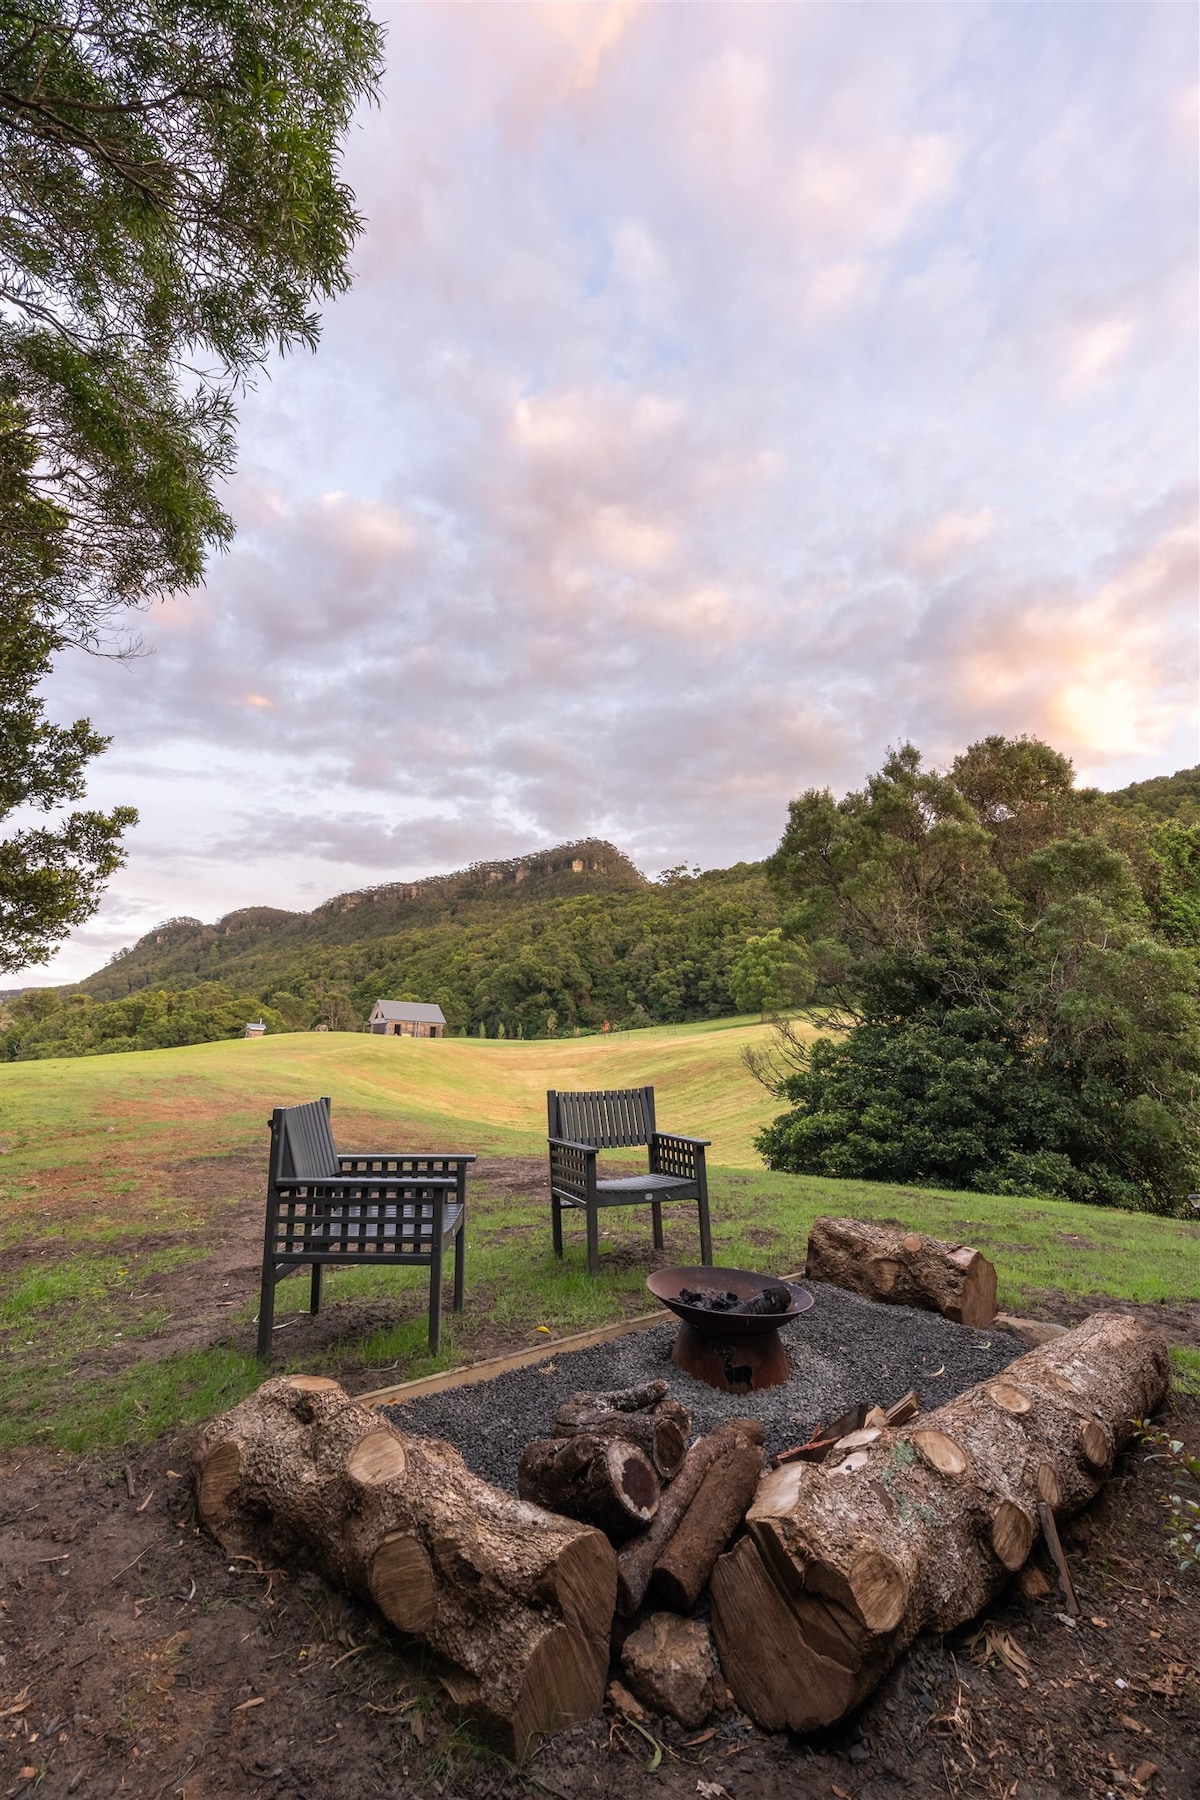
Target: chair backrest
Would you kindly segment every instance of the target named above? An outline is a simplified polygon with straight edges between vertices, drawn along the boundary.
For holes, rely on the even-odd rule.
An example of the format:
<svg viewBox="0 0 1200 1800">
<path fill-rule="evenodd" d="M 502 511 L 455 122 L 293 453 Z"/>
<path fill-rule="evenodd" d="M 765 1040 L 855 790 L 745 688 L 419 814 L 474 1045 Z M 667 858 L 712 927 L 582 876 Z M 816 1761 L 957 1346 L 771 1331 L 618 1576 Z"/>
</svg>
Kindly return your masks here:
<svg viewBox="0 0 1200 1800">
<path fill-rule="evenodd" d="M 271 1122 L 272 1135 L 271 1180 L 326 1179 L 336 1176 L 338 1171 L 337 1157 L 331 1130 L 329 1096 L 293 1107 L 275 1109 Z"/>
<path fill-rule="evenodd" d="M 649 1086 L 626 1090 L 570 1092 L 547 1091 L 549 1136 L 591 1145 L 603 1149 L 648 1145 L 655 1132 L 654 1088 Z"/>
</svg>

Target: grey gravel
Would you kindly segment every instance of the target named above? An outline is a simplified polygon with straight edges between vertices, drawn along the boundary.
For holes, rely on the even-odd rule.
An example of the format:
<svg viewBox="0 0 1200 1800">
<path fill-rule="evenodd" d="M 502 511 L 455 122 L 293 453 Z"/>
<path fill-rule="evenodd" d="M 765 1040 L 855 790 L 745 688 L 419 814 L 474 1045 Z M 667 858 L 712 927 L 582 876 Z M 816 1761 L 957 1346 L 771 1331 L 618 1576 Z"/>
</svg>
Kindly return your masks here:
<svg viewBox="0 0 1200 1800">
<path fill-rule="evenodd" d="M 575 1392 L 633 1386 L 658 1377 L 668 1378 L 672 1393 L 689 1408 L 697 1435 L 729 1419 L 751 1415 L 763 1421 L 769 1454 L 805 1441 L 817 1424 L 831 1422 L 859 1401 L 886 1406 L 915 1388 L 923 1410 L 928 1412 L 975 1383 L 997 1373 L 1023 1351 L 1020 1343 L 1006 1331 L 970 1329 L 912 1308 L 879 1305 L 825 1284 L 812 1284 L 815 1306 L 782 1330 L 793 1374 L 787 1383 L 756 1393 L 731 1396 L 676 1370 L 670 1360 L 676 1325 L 651 1327 L 601 1345 L 551 1356 L 544 1362 L 469 1386 L 437 1393 L 385 1409 L 400 1430 L 448 1440 L 458 1448 L 473 1472 L 515 1493 L 517 1461 L 526 1442 L 550 1431 L 556 1406 Z"/>
</svg>

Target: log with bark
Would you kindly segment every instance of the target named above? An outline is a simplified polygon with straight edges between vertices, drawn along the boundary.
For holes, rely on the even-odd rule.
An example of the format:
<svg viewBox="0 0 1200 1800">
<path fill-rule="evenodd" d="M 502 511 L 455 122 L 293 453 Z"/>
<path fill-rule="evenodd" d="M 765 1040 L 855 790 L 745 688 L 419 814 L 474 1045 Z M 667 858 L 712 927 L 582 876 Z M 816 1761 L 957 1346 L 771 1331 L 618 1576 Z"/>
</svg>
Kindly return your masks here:
<svg viewBox="0 0 1200 1800">
<path fill-rule="evenodd" d="M 522 1451 L 518 1466 L 518 1493 L 522 1499 L 601 1528 L 615 1544 L 645 1528 L 657 1513 L 662 1488 L 650 1458 L 636 1444 L 617 1436 L 599 1436 L 582 1433 L 572 1436 L 531 1440 Z"/>
<path fill-rule="evenodd" d="M 637 1445 L 650 1459 L 663 1482 L 673 1480 L 684 1462 L 692 1420 L 686 1408 L 669 1393 L 667 1381 L 659 1380 L 643 1386 L 607 1392 L 577 1393 L 559 1407 L 554 1418 L 553 1436 L 580 1435 L 617 1437 Z"/>
<path fill-rule="evenodd" d="M 1134 1424 L 1160 1406 L 1169 1386 L 1168 1346 L 1161 1333 L 1127 1314 L 1097 1313 L 1075 1330 L 1015 1360 L 1000 1376 L 978 1384 L 909 1427 L 867 1427 L 823 1465 L 793 1462 L 765 1476 L 747 1516 L 747 1534 L 717 1564 L 712 1577 L 713 1628 L 726 1678 L 742 1708 L 765 1728 L 803 1731 L 830 1724 L 860 1703 L 922 1628 L 945 1632 L 973 1617 L 1026 1560 L 1038 1529 L 1038 1506 L 1047 1504 L 1058 1518 L 1071 1517 L 1095 1496 Z"/>
<path fill-rule="evenodd" d="M 603 1703 L 615 1593 L 615 1555 L 602 1533 L 519 1500 L 473 1475 L 452 1445 L 401 1433 L 376 1411 L 350 1400 L 337 1383 L 318 1377 L 275 1378 L 203 1432 L 195 1457 L 200 1518 L 226 1550 L 278 1561 L 300 1558 L 343 1587 L 372 1599 L 392 1625 L 425 1641 L 447 1662 L 442 1678 L 453 1699 L 487 1726 L 511 1755 L 522 1755 L 534 1735 L 591 1717 Z"/>
<path fill-rule="evenodd" d="M 877 1301 L 935 1311 L 954 1322 L 985 1328 L 996 1315 L 996 1277 L 993 1265 L 977 1251 L 966 1245 L 955 1245 L 899 1228 L 847 1218 L 815 1218 L 810 1229 L 805 1273 L 808 1280 L 826 1282 Z"/>
<path fill-rule="evenodd" d="M 754 1497 L 764 1464 L 763 1446 L 744 1433 L 736 1437 L 728 1453 L 716 1459 L 705 1474 L 699 1488 L 667 1546 L 656 1560 L 651 1582 L 652 1596 L 677 1613 L 690 1613 L 709 1580 L 716 1561 L 742 1521 Z"/>
<path fill-rule="evenodd" d="M 743 1444 L 762 1452 L 765 1431 L 757 1419 L 742 1419 L 729 1422 L 701 1438 L 689 1449 L 681 1472 L 662 1493 L 657 1514 L 649 1528 L 623 1545 L 618 1556 L 617 1608 L 626 1618 L 637 1612 L 645 1598 L 658 1558 L 664 1553 L 696 1497 L 710 1468 Z"/>
</svg>

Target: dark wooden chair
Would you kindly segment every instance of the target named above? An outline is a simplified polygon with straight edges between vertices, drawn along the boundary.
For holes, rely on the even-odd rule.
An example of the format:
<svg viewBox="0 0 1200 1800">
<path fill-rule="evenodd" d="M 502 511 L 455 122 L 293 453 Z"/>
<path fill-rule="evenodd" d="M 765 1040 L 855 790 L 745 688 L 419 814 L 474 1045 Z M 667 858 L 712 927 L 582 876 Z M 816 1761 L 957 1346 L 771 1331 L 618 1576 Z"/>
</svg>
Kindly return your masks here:
<svg viewBox="0 0 1200 1800">
<path fill-rule="evenodd" d="M 271 1144 L 257 1351 L 264 1358 L 271 1348 L 275 1284 L 302 1265 L 312 1264 L 310 1312 L 319 1312 L 323 1268 L 329 1264 L 355 1264 L 380 1268 L 406 1264 L 429 1267 L 429 1347 L 435 1355 L 440 1345 L 443 1258 L 454 1243 L 453 1310 L 462 1310 L 465 1254 L 466 1169 L 476 1158 L 469 1154 L 337 1153 L 332 1136 L 328 1096 L 307 1104 L 275 1109 L 270 1122 Z"/>
<path fill-rule="evenodd" d="M 547 1093 L 553 1245 L 556 1256 L 563 1256 L 562 1209 L 582 1209 L 586 1216 L 588 1271 L 598 1273 L 598 1210 L 610 1206 L 650 1204 L 655 1248 L 663 1248 L 662 1203 L 669 1201 L 694 1201 L 698 1208 L 702 1264 L 713 1263 L 704 1150 L 711 1140 L 662 1133 L 656 1130 L 653 1087 L 625 1090 Z M 598 1154 L 601 1150 L 647 1146 L 649 1171 L 644 1175 L 599 1179 Z"/>
</svg>

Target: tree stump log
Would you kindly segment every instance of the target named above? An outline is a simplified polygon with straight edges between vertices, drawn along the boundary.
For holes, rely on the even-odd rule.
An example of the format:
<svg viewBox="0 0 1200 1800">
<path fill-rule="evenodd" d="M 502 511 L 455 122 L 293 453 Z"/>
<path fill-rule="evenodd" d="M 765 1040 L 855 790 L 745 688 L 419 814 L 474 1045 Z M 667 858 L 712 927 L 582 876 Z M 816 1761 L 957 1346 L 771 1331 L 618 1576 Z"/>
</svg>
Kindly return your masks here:
<svg viewBox="0 0 1200 1800">
<path fill-rule="evenodd" d="M 976 1385 L 910 1427 L 882 1430 L 871 1444 L 834 1454 L 825 1465 L 795 1462 L 764 1476 L 746 1519 L 748 1535 L 717 1563 L 712 1579 L 713 1627 L 725 1675 L 739 1703 L 763 1728 L 807 1730 L 830 1724 L 861 1702 L 922 1628 L 944 1633 L 976 1615 L 1027 1557 L 1037 1534 L 1039 1504 L 1066 1518 L 1093 1499 L 1138 1419 L 1159 1407 L 1169 1387 L 1168 1347 L 1161 1333 L 1127 1314 L 1097 1313 L 1075 1330 L 1017 1359 L 1000 1376 Z"/>
<path fill-rule="evenodd" d="M 614 1542 L 620 1542 L 646 1527 L 658 1511 L 661 1487 L 651 1460 L 637 1445 L 621 1437 L 580 1434 L 574 1436 L 531 1440 L 522 1451 L 518 1466 L 518 1491 L 521 1498 L 598 1527 Z"/>
<path fill-rule="evenodd" d="M 227 1551 L 284 1561 L 300 1558 L 339 1585 L 372 1599 L 392 1625 L 425 1641 L 450 1665 L 442 1676 L 451 1696 L 495 1735 L 510 1755 L 523 1756 L 532 1737 L 594 1715 L 603 1702 L 615 1592 L 615 1555 L 602 1533 L 514 1498 L 472 1474 L 450 1444 L 405 1435 L 322 1377 L 286 1377 L 272 1380 L 203 1432 L 195 1457 L 200 1518 Z"/>
<path fill-rule="evenodd" d="M 970 1246 L 955 1245 L 897 1228 L 846 1218 L 815 1218 L 810 1229 L 805 1274 L 809 1280 L 826 1282 L 876 1301 L 935 1311 L 956 1323 L 986 1328 L 996 1312 L 996 1276 L 993 1264 Z"/>
</svg>

